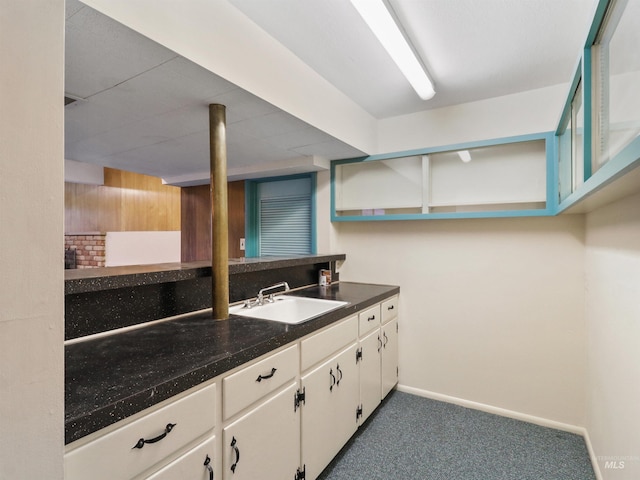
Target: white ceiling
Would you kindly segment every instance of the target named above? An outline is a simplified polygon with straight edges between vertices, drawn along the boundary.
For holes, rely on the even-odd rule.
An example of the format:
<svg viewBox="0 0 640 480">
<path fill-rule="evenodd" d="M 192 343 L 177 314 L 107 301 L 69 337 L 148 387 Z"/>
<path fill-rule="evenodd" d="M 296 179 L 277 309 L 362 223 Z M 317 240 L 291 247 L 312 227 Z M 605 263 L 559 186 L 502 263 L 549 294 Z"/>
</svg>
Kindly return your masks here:
<svg viewBox="0 0 640 480">
<path fill-rule="evenodd" d="M 65 108 L 66 158 L 153 175 L 186 185 L 190 179 L 207 179 L 209 162 L 208 103 L 227 104 L 229 172 L 241 174 L 262 168 L 292 172 L 297 164 L 300 170 L 316 169 L 321 160 L 359 156 L 362 152 L 290 115 L 75 0 L 67 0 L 66 93 L 81 99 Z M 436 95 L 431 101 L 420 100 L 347 0 L 229 0 L 232 4 L 375 118 L 384 118 L 569 82 L 585 35 L 594 0 L 389 0 L 396 16 L 436 83 Z"/>
</svg>

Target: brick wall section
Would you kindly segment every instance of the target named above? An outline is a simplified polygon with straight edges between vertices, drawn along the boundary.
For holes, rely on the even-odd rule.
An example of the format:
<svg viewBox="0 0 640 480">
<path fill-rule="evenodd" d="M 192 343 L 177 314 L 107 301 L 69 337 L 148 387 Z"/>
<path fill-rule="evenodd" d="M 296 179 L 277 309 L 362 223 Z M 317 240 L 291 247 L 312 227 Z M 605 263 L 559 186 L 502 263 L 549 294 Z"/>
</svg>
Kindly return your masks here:
<svg viewBox="0 0 640 480">
<path fill-rule="evenodd" d="M 70 235 L 65 235 L 65 249 L 76 249 L 76 260 L 77 268 L 92 268 L 105 266 L 105 244 L 106 234 L 74 234 Z"/>
</svg>

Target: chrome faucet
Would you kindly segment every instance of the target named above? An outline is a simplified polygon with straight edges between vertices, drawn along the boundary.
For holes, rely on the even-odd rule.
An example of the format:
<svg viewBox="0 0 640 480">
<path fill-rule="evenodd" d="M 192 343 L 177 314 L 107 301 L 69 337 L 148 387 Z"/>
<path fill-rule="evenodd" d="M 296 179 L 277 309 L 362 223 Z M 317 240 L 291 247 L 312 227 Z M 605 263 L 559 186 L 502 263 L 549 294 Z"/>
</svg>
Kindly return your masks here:
<svg viewBox="0 0 640 480">
<path fill-rule="evenodd" d="M 250 300 L 245 301 L 244 306 L 246 308 L 251 308 L 255 306 L 262 306 L 265 302 L 270 303 L 274 302 L 273 294 L 268 295 L 265 299 L 264 293 L 273 289 L 284 287 L 284 292 L 291 290 L 287 282 L 282 282 L 277 284 L 261 289 L 258 294 L 256 299 L 254 301 Z"/>
<path fill-rule="evenodd" d="M 287 282 L 283 282 L 264 288 L 259 291 L 257 298 L 259 304 L 261 305 L 265 302 L 264 296 L 264 292 L 281 287 L 284 287 L 284 292 L 289 291 L 290 288 Z M 273 301 L 273 294 L 269 294 L 266 301 L 272 303 Z"/>
</svg>

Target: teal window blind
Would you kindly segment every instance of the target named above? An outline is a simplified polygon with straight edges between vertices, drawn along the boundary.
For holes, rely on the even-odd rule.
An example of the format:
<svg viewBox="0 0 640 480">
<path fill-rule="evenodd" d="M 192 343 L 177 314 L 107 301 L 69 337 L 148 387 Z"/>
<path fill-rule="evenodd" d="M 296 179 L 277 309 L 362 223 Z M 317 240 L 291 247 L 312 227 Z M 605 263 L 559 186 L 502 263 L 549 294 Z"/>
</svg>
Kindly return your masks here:
<svg viewBox="0 0 640 480">
<path fill-rule="evenodd" d="M 260 200 L 259 217 L 260 256 L 270 255 L 277 256 L 295 254 L 311 254 L 311 195 L 301 195 L 279 198 L 269 198 Z"/>
</svg>

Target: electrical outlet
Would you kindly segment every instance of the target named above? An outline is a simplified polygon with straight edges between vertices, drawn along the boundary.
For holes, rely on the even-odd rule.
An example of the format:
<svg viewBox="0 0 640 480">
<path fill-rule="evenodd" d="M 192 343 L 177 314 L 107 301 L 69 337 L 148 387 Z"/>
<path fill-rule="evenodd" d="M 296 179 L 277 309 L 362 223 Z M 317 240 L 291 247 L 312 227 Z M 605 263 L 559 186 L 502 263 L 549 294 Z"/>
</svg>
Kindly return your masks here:
<svg viewBox="0 0 640 480">
<path fill-rule="evenodd" d="M 245 238 L 241 238 L 240 241 L 240 250 L 243 251 L 245 250 Z"/>
</svg>

